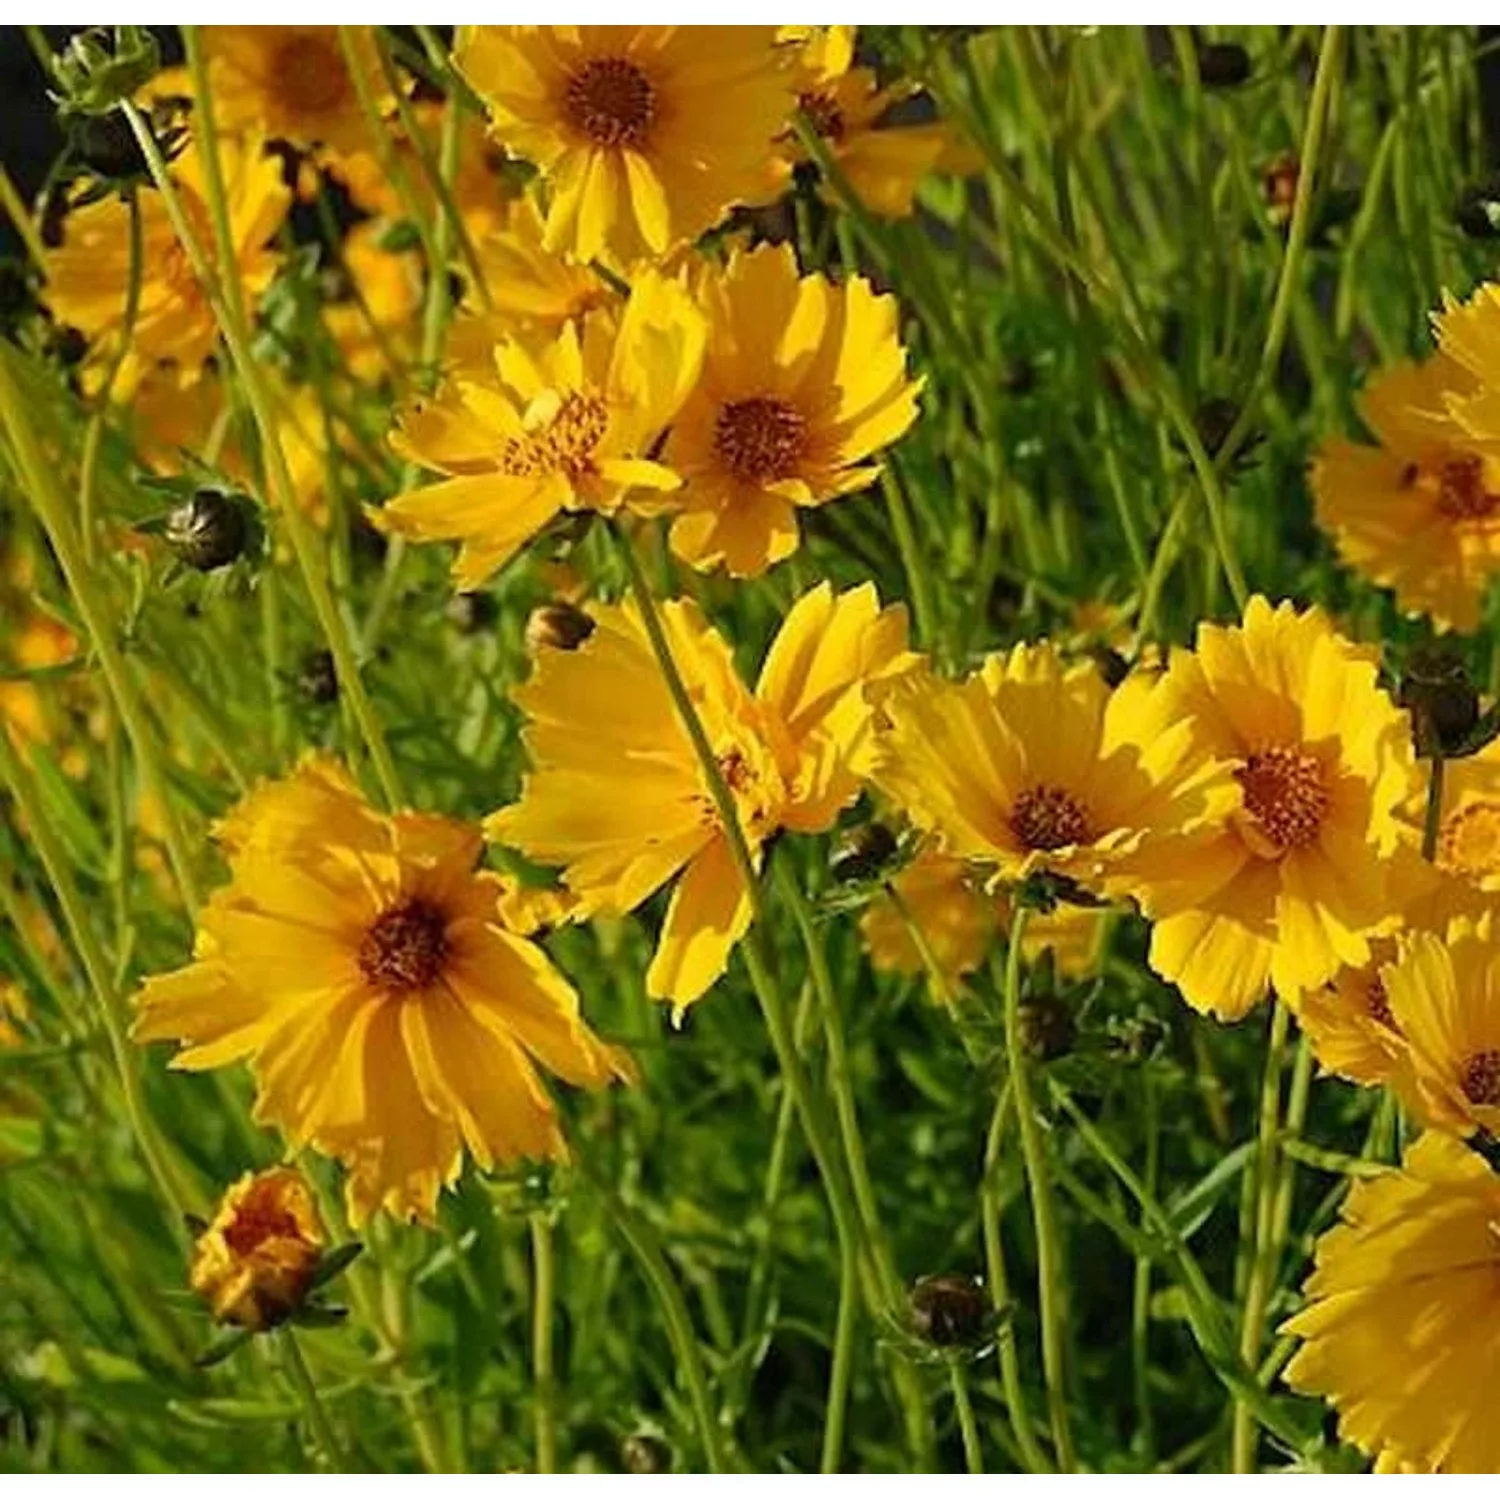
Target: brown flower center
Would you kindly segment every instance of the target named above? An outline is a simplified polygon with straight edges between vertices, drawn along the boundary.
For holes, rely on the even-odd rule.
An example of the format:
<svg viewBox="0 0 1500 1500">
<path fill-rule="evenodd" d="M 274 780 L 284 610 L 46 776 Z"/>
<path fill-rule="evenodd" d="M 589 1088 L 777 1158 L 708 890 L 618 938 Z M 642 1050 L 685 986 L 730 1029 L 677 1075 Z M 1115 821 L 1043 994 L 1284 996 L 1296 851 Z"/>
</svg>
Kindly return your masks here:
<svg viewBox="0 0 1500 1500">
<path fill-rule="evenodd" d="M 1330 799 L 1319 760 L 1313 755 L 1289 746 L 1271 746 L 1253 753 L 1234 774 L 1242 789 L 1243 806 L 1262 835 L 1279 850 L 1307 847 L 1317 839 Z"/>
<path fill-rule="evenodd" d="M 713 441 L 720 460 L 734 477 L 746 483 L 762 484 L 792 477 L 806 449 L 807 425 L 802 413 L 788 401 L 773 397 L 755 397 L 727 403 L 718 412 Z"/>
<path fill-rule="evenodd" d="M 1437 508 L 1443 516 L 1455 521 L 1485 519 L 1492 515 L 1500 505 L 1500 495 L 1487 490 L 1484 481 L 1484 463 L 1479 457 L 1467 457 L 1444 463 L 1439 471 Z"/>
<path fill-rule="evenodd" d="M 837 143 L 843 139 L 846 129 L 846 122 L 842 109 L 833 95 L 821 91 L 800 94 L 799 106 L 819 136 Z"/>
<path fill-rule="evenodd" d="M 1442 823 L 1435 862 L 1448 873 L 1470 881 L 1477 881 L 1500 872 L 1500 803 L 1493 801 L 1471 802 L 1449 815 Z"/>
<path fill-rule="evenodd" d="M 571 126 L 594 143 L 606 147 L 638 146 L 656 116 L 656 91 L 647 75 L 634 63 L 623 57 L 593 58 L 570 76 L 565 87 L 564 112 Z"/>
<path fill-rule="evenodd" d="M 1368 1015 L 1377 1023 L 1392 1031 L 1400 1030 L 1390 1006 L 1386 988 L 1381 978 L 1377 973 L 1368 983 L 1366 994 L 1366 1003 Z"/>
<path fill-rule="evenodd" d="M 1091 835 L 1089 815 L 1081 803 L 1063 788 L 1053 785 L 1039 784 L 1023 791 L 1015 800 L 1009 819 L 1010 829 L 1025 848 L 1036 851 L 1049 851 L 1089 841 Z"/>
<path fill-rule="evenodd" d="M 339 47 L 333 38 L 312 37 L 304 33 L 276 50 L 269 80 L 284 103 L 297 113 L 325 113 L 342 104 L 348 93 L 349 78 Z"/>
<path fill-rule="evenodd" d="M 385 910 L 366 931 L 359 946 L 359 966 L 368 984 L 395 996 L 428 987 L 439 977 L 449 953 L 445 917 L 438 908 L 418 897 Z"/>
<path fill-rule="evenodd" d="M 1500 1050 L 1489 1049 L 1471 1055 L 1465 1060 L 1460 1071 L 1460 1086 L 1465 1097 L 1472 1104 L 1480 1106 L 1500 1105 Z"/>
<path fill-rule="evenodd" d="M 554 414 L 534 431 L 505 441 L 496 459 L 496 467 L 501 474 L 526 477 L 561 472 L 574 479 L 592 470 L 594 450 L 608 427 L 608 411 L 603 401 L 593 396 L 571 392 L 561 398 Z"/>
<path fill-rule="evenodd" d="M 281 1206 L 273 1192 L 253 1193 L 236 1211 L 233 1220 L 224 1231 L 224 1241 L 237 1256 L 249 1256 L 268 1240 L 275 1238 L 300 1239 L 302 1235 L 301 1227 L 293 1214 Z"/>
</svg>

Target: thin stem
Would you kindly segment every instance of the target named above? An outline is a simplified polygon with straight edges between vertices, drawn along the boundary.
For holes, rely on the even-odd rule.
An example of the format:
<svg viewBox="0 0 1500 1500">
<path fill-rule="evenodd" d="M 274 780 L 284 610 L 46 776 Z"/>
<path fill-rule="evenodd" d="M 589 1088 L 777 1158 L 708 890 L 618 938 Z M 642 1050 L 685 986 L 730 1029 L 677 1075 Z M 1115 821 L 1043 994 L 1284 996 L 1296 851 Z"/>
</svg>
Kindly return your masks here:
<svg viewBox="0 0 1500 1500">
<path fill-rule="evenodd" d="M 27 209 L 4 165 L 0 162 L 0 206 L 12 223 L 24 246 L 37 268 L 46 271 L 46 250 L 34 221 Z"/>
<path fill-rule="evenodd" d="M 828 1395 L 825 1410 L 820 1469 L 824 1475 L 840 1471 L 847 1409 L 852 1378 L 853 1344 L 858 1317 L 859 1287 L 858 1266 L 852 1253 L 846 1256 L 841 1252 L 839 1296 Z"/>
<path fill-rule="evenodd" d="M 539 1474 L 554 1474 L 557 1470 L 557 1444 L 555 1398 L 554 1352 L 555 1258 L 552 1225 L 546 1211 L 538 1211 L 529 1216 L 533 1264 L 532 1317 L 532 1347 L 536 1465 Z"/>
<path fill-rule="evenodd" d="M 1006 1046 L 1037 1243 L 1039 1298 L 1044 1376 L 1053 1441 L 1060 1473 L 1074 1473 L 1076 1466 L 1067 1405 L 1064 1331 L 1065 1287 L 1050 1173 L 1029 1074 L 1030 1063 L 1022 1040 L 1020 1022 L 1021 976 L 1021 946 L 1029 910 L 1018 902 L 1011 926 L 1005 964 L 1004 1022 Z"/>
<path fill-rule="evenodd" d="M 276 1333 L 286 1369 L 290 1375 L 327 1467 L 334 1473 L 348 1472 L 348 1466 L 305 1361 L 299 1343 L 291 1326 L 284 1326 Z"/>
<path fill-rule="evenodd" d="M 983 1474 L 985 1469 L 980 1439 L 967 1383 L 967 1374 L 963 1365 L 956 1361 L 949 1365 L 950 1382 L 961 1433 L 967 1470 L 971 1474 Z"/>
</svg>

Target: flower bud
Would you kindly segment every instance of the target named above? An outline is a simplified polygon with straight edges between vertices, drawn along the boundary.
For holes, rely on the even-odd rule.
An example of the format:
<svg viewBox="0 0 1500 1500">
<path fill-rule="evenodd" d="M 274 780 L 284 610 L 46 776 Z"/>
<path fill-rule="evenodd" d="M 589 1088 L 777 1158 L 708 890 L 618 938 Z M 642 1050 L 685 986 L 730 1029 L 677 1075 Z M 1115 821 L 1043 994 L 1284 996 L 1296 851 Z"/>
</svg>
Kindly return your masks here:
<svg viewBox="0 0 1500 1500">
<path fill-rule="evenodd" d="M 474 635 L 492 625 L 498 616 L 498 606 L 492 594 L 480 592 L 454 594 L 450 599 L 445 609 L 446 618 L 462 635 Z"/>
<path fill-rule="evenodd" d="M 668 1473 L 671 1466 L 671 1451 L 661 1439 L 649 1433 L 635 1433 L 622 1440 L 620 1451 L 624 1466 L 630 1474 L 645 1475 Z"/>
<path fill-rule="evenodd" d="M 1283 153 L 1270 162 L 1262 173 L 1261 186 L 1267 217 L 1276 228 L 1284 228 L 1291 219 L 1300 175 L 1300 163 L 1292 153 Z"/>
<path fill-rule="evenodd" d="M 257 1332 L 282 1324 L 299 1311 L 313 1287 L 321 1259 L 324 1236 L 309 1187 L 299 1172 L 284 1167 L 245 1176 L 226 1193 L 216 1217 L 195 1241 L 190 1270 L 190 1287 L 209 1304 L 215 1321 Z"/>
<path fill-rule="evenodd" d="M 1493 178 L 1468 188 L 1462 196 L 1455 210 L 1455 221 L 1465 236 L 1479 240 L 1492 240 L 1500 238 L 1500 181 Z"/>
<path fill-rule="evenodd" d="M 73 116 L 68 120 L 67 133 L 73 156 L 95 176 L 115 182 L 142 181 L 149 177 L 149 168 L 139 143 L 125 116 L 116 110 L 104 115 L 89 114 Z"/>
<path fill-rule="evenodd" d="M 251 526 L 247 509 L 251 503 L 244 497 L 204 488 L 168 513 L 163 531 L 164 538 L 182 562 L 200 572 L 208 572 L 228 565 L 242 555 L 250 539 Z"/>
<path fill-rule="evenodd" d="M 1467 754 L 1465 742 L 1477 726 L 1480 715 L 1478 694 L 1461 659 L 1441 646 L 1428 646 L 1412 651 L 1401 680 L 1397 701 L 1411 713 L 1416 751 L 1421 756 Z"/>
<path fill-rule="evenodd" d="M 53 59 L 53 72 L 61 109 L 68 114 L 105 114 L 132 97 L 161 70 L 160 48 L 150 29 L 138 25 L 114 26 L 112 38 L 105 27 L 94 27 L 72 36 L 63 51 Z"/>
<path fill-rule="evenodd" d="M 835 846 L 830 863 L 830 873 L 835 881 L 845 883 L 867 880 L 878 874 L 897 851 L 897 839 L 884 823 L 873 821 L 856 826 L 847 831 Z"/>
<path fill-rule="evenodd" d="M 311 703 L 323 705 L 336 701 L 339 690 L 336 668 L 332 653 L 326 649 L 312 650 L 304 659 L 298 681 L 300 692 Z"/>
<path fill-rule="evenodd" d="M 1203 86 L 1210 89 L 1233 87 L 1244 83 L 1251 75 L 1252 67 L 1249 55 L 1243 46 L 1230 42 L 1204 42 L 1198 46 L 1198 64 L 1200 79 Z"/>
<path fill-rule="evenodd" d="M 959 1348 L 975 1345 L 983 1340 L 989 1328 L 991 1307 L 982 1285 L 975 1277 L 951 1274 L 922 1277 L 912 1288 L 909 1299 L 909 1313 L 912 1329 L 919 1337 L 941 1348 Z"/>
<path fill-rule="evenodd" d="M 1076 1024 L 1070 1009 L 1058 996 L 1043 994 L 1023 1001 L 1019 1008 L 1018 1018 L 1021 1041 L 1028 1055 L 1039 1062 L 1050 1062 L 1070 1052 L 1076 1039 Z"/>
<path fill-rule="evenodd" d="M 565 601 L 555 601 L 532 610 L 525 627 L 525 641 L 528 649 L 534 653 L 545 647 L 565 651 L 575 650 L 592 635 L 595 628 L 594 621 L 580 609 Z"/>
</svg>

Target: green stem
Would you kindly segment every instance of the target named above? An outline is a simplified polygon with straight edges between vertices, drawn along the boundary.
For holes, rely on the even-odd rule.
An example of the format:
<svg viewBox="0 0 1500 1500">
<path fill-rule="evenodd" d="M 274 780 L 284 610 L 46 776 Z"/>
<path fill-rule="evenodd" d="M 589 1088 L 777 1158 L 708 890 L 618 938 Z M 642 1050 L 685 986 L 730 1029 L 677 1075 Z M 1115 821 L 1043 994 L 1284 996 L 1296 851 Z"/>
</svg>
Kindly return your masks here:
<svg viewBox="0 0 1500 1500">
<path fill-rule="evenodd" d="M 985 1472 L 982 1448 L 967 1383 L 967 1375 L 963 1365 L 956 1361 L 949 1365 L 950 1382 L 961 1433 L 967 1469 L 970 1474 L 978 1475 Z"/>
<path fill-rule="evenodd" d="M 554 1356 L 555 1258 L 552 1226 L 545 1210 L 529 1215 L 534 1275 L 532 1298 L 532 1347 L 536 1462 L 538 1474 L 552 1474 L 557 1472 L 557 1435 L 556 1430 Z"/>
<path fill-rule="evenodd" d="M 1030 1078 L 1030 1065 L 1021 1036 L 1020 1019 L 1021 981 L 1021 947 L 1029 910 L 1018 902 L 1011 926 L 1005 964 L 1004 1019 L 1006 1046 L 1037 1243 L 1039 1298 L 1044 1376 L 1053 1441 L 1060 1473 L 1074 1473 L 1076 1466 L 1067 1405 L 1064 1331 L 1065 1287 L 1051 1178 Z"/>
<path fill-rule="evenodd" d="M 846 1418 L 852 1375 L 854 1335 L 858 1318 L 859 1284 L 858 1264 L 852 1252 L 841 1247 L 839 1296 L 828 1394 L 825 1409 L 820 1469 L 824 1475 L 840 1472 Z"/>
<path fill-rule="evenodd" d="M 287 1371 L 290 1375 L 327 1467 L 334 1473 L 348 1473 L 348 1466 L 310 1373 L 293 1329 L 288 1325 L 278 1330 L 277 1337 Z"/>
</svg>

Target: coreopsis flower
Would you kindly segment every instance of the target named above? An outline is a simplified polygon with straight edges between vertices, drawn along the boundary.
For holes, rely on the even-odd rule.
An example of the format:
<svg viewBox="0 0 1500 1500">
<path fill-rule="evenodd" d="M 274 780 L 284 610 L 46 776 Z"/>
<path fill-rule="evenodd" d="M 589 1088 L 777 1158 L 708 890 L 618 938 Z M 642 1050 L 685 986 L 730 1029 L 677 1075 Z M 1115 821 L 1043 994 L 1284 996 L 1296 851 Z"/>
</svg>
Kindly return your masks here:
<svg viewBox="0 0 1500 1500">
<path fill-rule="evenodd" d="M 508 150 L 537 164 L 549 192 L 546 248 L 566 251 L 584 262 L 603 257 L 619 268 L 662 256 L 713 227 L 738 203 L 762 201 L 775 183 L 774 139 L 783 128 L 794 102 L 794 49 L 779 46 L 774 26 L 583 26 L 476 26 L 459 28 L 455 62 L 488 107 L 494 134 Z"/>
<path fill-rule="evenodd" d="M 303 148 L 323 146 L 349 151 L 369 145 L 370 129 L 335 26 L 251 25 L 247 26 L 207 26 L 202 29 L 217 122 L 228 132 L 260 134 Z M 369 28 L 353 28 L 361 76 L 377 106 L 389 95 Z"/>
<path fill-rule="evenodd" d="M 675 707 L 634 604 L 594 606 L 594 631 L 574 650 L 539 650 L 532 679 L 513 695 L 530 720 L 523 736 L 532 764 L 519 801 L 489 818 L 485 831 L 540 863 L 563 866 L 563 881 L 589 912 L 623 913 L 679 875 L 647 978 L 648 994 L 683 1008 L 700 998 L 721 975 L 752 917 L 752 897 L 740 877 L 706 777 Z M 779 829 L 822 832 L 857 794 L 871 746 L 870 714 L 863 688 L 909 667 L 904 609 L 880 609 L 872 585 L 836 595 L 826 582 L 797 600 L 772 643 L 753 693 L 741 680 L 727 645 L 688 600 L 662 605 L 663 626 L 733 799 L 744 836 L 756 856 Z"/>
<path fill-rule="evenodd" d="M 1379 374 L 1360 397 L 1360 412 L 1377 441 L 1373 446 L 1334 437 L 1323 444 L 1312 464 L 1311 479 L 1319 525 L 1330 535 L 1343 563 L 1378 584 L 1393 589 L 1398 605 L 1406 612 L 1428 614 L 1439 625 L 1470 631 L 1477 624 L 1484 591 L 1500 563 L 1500 458 L 1485 454 L 1448 408 L 1451 401 L 1469 396 L 1476 388 L 1476 380 L 1455 360 L 1440 353 L 1418 364 L 1399 364 Z"/>
<path fill-rule="evenodd" d="M 627 1063 L 587 1028 L 572 988 L 538 947 L 507 929 L 500 915 L 501 877 L 475 868 L 482 847 L 477 832 L 461 822 L 409 812 L 386 816 L 371 810 L 337 764 L 310 756 L 293 775 L 253 792 L 216 830 L 233 877 L 202 912 L 192 965 L 147 981 L 139 997 L 135 1039 L 181 1041 L 174 1066 L 199 1071 L 246 1059 L 257 1084 L 256 1119 L 282 1128 L 294 1150 L 312 1145 L 346 1165 L 351 1218 L 358 1224 L 379 1208 L 431 1220 L 439 1188 L 457 1179 L 466 1147 L 480 1166 L 565 1156 L 565 1145 L 536 1065 L 576 1085 L 598 1089 L 624 1072 Z"/>
<path fill-rule="evenodd" d="M 1372 958 L 1362 966 L 1343 966 L 1325 986 L 1287 997 L 1323 1071 L 1359 1084 L 1376 1087 L 1387 1083 L 1395 1073 L 1401 1032 L 1391 1009 L 1381 969 L 1396 953 L 1392 939 L 1379 939 L 1372 943 Z"/>
<path fill-rule="evenodd" d="M 722 565 L 736 577 L 757 574 L 793 553 L 799 543 L 798 508 L 816 506 L 869 486 L 880 472 L 872 457 L 905 433 L 915 419 L 922 382 L 908 379 L 896 301 L 856 275 L 837 286 L 820 274 L 801 277 L 793 248 L 783 244 L 732 255 L 724 268 L 706 267 L 696 289 L 708 323 L 707 349 L 700 379 L 669 434 L 663 460 L 683 476 L 683 488 L 673 496 L 672 549 L 699 569 Z"/>
<path fill-rule="evenodd" d="M 1445 393 L 1445 405 L 1463 431 L 1487 454 L 1493 454 L 1500 443 L 1500 364 L 1494 344 L 1500 333 L 1500 283 L 1485 282 L 1464 302 L 1445 294 L 1443 311 L 1433 319 L 1440 350 L 1459 365 L 1472 384 Z"/>
<path fill-rule="evenodd" d="M 912 673 L 881 695 L 879 745 L 874 779 L 946 853 L 986 868 L 993 879 L 1016 883 L 1043 870 L 1070 879 L 1093 892 L 1111 892 L 1151 839 L 1167 844 L 1213 812 L 1227 796 L 1208 769 L 1191 766 L 1188 730 L 1161 714 L 1161 698 L 1145 678 L 1133 678 L 1112 691 L 1092 664 L 1066 665 L 1050 642 L 991 656 L 981 670 L 958 684 L 927 673 Z"/>
<path fill-rule="evenodd" d="M 899 124 L 889 121 L 892 111 L 919 92 L 918 84 L 903 80 L 881 87 L 872 69 L 854 66 L 855 26 L 808 27 L 800 58 L 802 70 L 798 106 L 821 139 L 847 185 L 867 210 L 882 217 L 897 218 L 912 214 L 918 184 L 932 172 L 966 173 L 978 170 L 982 160 L 945 121 Z M 809 158 L 794 133 L 788 132 L 781 141 L 788 169 Z"/>
<path fill-rule="evenodd" d="M 168 360 L 183 386 L 196 379 L 218 342 L 218 326 L 208 298 L 156 192 L 143 190 L 139 196 L 142 239 L 142 274 L 139 305 L 128 353 L 116 382 L 115 396 L 127 400 L 146 365 Z M 77 208 L 64 217 L 62 244 L 46 254 L 46 299 L 57 319 L 80 330 L 92 343 L 96 369 L 112 357 L 122 336 L 130 266 L 129 208 L 119 198 L 111 197 Z M 263 155 L 258 139 L 219 142 L 235 264 L 245 300 L 252 303 L 274 276 L 279 261 L 269 243 L 291 200 L 275 157 Z M 203 177 L 203 161 L 192 143 L 168 167 L 186 216 L 204 247 L 211 250 L 214 241 Z"/>
<path fill-rule="evenodd" d="M 1314 1271 L 1303 1287 L 1308 1304 L 1280 1330 L 1304 1341 L 1285 1371 L 1285 1380 L 1297 1391 L 1323 1396 L 1338 1410 L 1340 1436 L 1369 1454 L 1428 1471 L 1494 1474 L 1500 1467 L 1500 1427 L 1494 1422 L 1489 1396 L 1500 1304 L 1500 1181 L 1483 1160 L 1451 1136 L 1425 1132 L 1407 1152 L 1402 1168 L 1353 1184 L 1339 1224 L 1319 1238 Z"/>
<path fill-rule="evenodd" d="M 1500 906 L 1500 741 L 1492 741 L 1475 754 L 1445 761 L 1437 839 L 1431 867 L 1406 860 L 1404 909 L 1407 926 L 1443 935 L 1456 918 L 1475 920 Z M 1415 845 L 1420 838 L 1429 791 L 1426 767 L 1420 764 L 1403 810 L 1409 831 L 1408 844 Z"/>
<path fill-rule="evenodd" d="M 587 265 L 544 247 L 542 216 L 530 198 L 516 199 L 486 235 L 475 242 L 476 259 L 485 276 L 492 313 L 521 331 L 556 332 L 568 322 L 612 301 L 615 295 L 606 282 Z"/>
<path fill-rule="evenodd" d="M 1392 1017 L 1402 1043 L 1390 1081 L 1408 1109 L 1422 1122 L 1464 1135 L 1480 1129 L 1494 1132 L 1500 1125 L 1500 964 L 1489 925 L 1458 921 L 1444 938 L 1425 932 L 1410 934 L 1401 940 L 1395 962 L 1383 967 L 1381 976 Z"/>
<path fill-rule="evenodd" d="M 225 1195 L 216 1216 L 194 1243 L 189 1278 L 192 1289 L 208 1303 L 215 1321 L 259 1333 L 287 1321 L 303 1306 L 318 1269 L 326 1237 L 309 1186 L 299 1172 L 286 1166 L 243 1176 Z"/>
<path fill-rule="evenodd" d="M 679 485 L 675 472 L 648 457 L 660 433 L 680 407 L 701 366 L 704 323 L 682 286 L 650 272 L 639 278 L 621 312 L 606 307 L 562 328 L 551 342 L 536 343 L 496 330 L 488 370 L 467 361 L 452 373 L 430 402 L 418 401 L 401 414 L 390 442 L 403 456 L 451 477 L 402 495 L 373 515 L 382 528 L 419 540 L 456 539 L 462 544 L 452 574 L 459 589 L 474 589 L 563 510 L 615 511 L 633 490 L 664 491 Z"/>
<path fill-rule="evenodd" d="M 1372 939 L 1399 926 L 1398 860 L 1403 828 L 1396 814 L 1414 775 L 1410 723 L 1376 682 L 1378 653 L 1340 637 L 1320 608 L 1302 611 L 1255 596 L 1238 626 L 1200 625 L 1196 652 L 1177 651 L 1160 682 L 1172 714 L 1183 722 L 1203 756 L 1229 767 L 1236 794 L 1229 812 L 1205 831 L 1191 860 L 1179 862 L 1169 881 L 1158 881 L 1142 904 L 1154 920 L 1150 964 L 1197 1008 L 1230 1020 L 1241 1018 L 1272 986 L 1285 995 L 1326 985 L 1342 967 L 1369 963 Z"/>
</svg>

